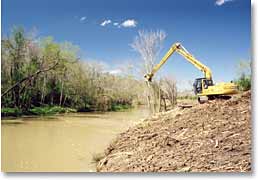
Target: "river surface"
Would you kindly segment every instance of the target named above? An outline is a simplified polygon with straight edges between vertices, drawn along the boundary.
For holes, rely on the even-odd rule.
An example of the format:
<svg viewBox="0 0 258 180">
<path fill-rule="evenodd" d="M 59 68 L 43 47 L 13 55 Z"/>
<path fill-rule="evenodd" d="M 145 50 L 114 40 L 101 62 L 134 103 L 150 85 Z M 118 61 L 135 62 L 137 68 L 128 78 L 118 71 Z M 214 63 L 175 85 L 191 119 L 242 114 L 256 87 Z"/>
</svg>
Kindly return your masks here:
<svg viewBox="0 0 258 180">
<path fill-rule="evenodd" d="M 147 109 L 141 108 L 122 112 L 92 113 L 75 113 L 53 116 L 29 117 L 24 117 L 15 119 L 14 123 L 5 123 L 12 121 L 9 119 L 4 119 L 1 129 L 2 131 L 2 147 L 1 151 L 2 161 L 2 171 L 7 172 L 90 172 L 95 171 L 96 163 L 93 162 L 93 157 L 95 154 L 102 153 L 112 140 L 119 134 L 138 122 L 143 118 L 147 117 L 148 113 Z"/>
</svg>

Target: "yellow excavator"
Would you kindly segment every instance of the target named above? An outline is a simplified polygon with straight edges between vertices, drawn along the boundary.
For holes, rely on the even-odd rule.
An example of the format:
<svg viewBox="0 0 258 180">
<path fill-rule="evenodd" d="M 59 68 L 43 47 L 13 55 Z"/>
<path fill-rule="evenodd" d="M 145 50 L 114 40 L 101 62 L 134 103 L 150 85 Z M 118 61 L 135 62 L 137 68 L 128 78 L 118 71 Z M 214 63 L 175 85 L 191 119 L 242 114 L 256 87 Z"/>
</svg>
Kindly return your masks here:
<svg viewBox="0 0 258 180">
<path fill-rule="evenodd" d="M 192 55 L 179 43 L 174 43 L 169 50 L 157 65 L 153 68 L 151 72 L 145 75 L 144 74 L 145 79 L 149 82 L 151 82 L 154 75 L 169 58 L 174 52 L 176 52 L 183 56 L 186 60 L 192 64 L 197 68 L 204 73 L 204 77 L 195 79 L 195 81 L 193 85 L 194 92 L 198 97 L 198 99 L 199 103 L 203 103 L 208 100 L 213 100 L 219 98 L 225 99 L 229 99 L 231 97 L 230 95 L 236 94 L 238 93 L 237 86 L 232 82 L 228 83 L 222 82 L 223 83 L 214 84 L 212 78 L 212 73 L 210 69 L 199 61 Z"/>
</svg>

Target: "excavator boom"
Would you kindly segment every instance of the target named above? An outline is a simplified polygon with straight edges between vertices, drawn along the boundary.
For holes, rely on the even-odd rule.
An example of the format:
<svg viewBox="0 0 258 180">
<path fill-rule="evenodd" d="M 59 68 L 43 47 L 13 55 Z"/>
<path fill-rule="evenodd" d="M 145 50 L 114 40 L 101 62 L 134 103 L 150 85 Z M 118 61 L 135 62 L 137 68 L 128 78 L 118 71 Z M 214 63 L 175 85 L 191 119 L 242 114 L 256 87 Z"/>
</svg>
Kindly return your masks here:
<svg viewBox="0 0 258 180">
<path fill-rule="evenodd" d="M 149 81 L 151 81 L 153 76 L 155 75 L 155 74 L 169 58 L 174 52 L 176 52 L 183 56 L 186 60 L 192 64 L 197 68 L 203 72 L 206 79 L 211 80 L 212 78 L 212 74 L 210 69 L 195 58 L 179 43 L 174 43 L 169 50 L 164 56 L 159 63 L 155 66 L 154 67 L 150 73 L 145 75 L 145 78 Z"/>
</svg>

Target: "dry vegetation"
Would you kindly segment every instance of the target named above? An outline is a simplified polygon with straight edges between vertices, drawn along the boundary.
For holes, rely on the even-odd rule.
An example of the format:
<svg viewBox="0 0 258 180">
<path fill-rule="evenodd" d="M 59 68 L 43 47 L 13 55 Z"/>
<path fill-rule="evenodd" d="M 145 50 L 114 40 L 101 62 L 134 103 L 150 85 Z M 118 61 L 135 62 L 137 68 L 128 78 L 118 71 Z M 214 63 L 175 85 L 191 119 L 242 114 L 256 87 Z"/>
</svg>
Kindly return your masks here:
<svg viewBox="0 0 258 180">
<path fill-rule="evenodd" d="M 151 72 L 153 68 L 158 61 L 158 57 L 161 50 L 163 42 L 166 37 L 166 33 L 160 29 L 156 31 L 139 31 L 133 42 L 130 46 L 141 56 L 141 65 L 140 70 L 142 77 L 146 74 Z M 154 80 L 150 83 L 148 82 L 144 93 L 147 98 L 148 106 L 152 113 L 163 111 L 166 111 L 168 105 L 173 106 L 176 104 L 176 98 L 177 94 L 176 83 L 175 79 L 171 78 L 161 78 L 158 80 Z"/>
<path fill-rule="evenodd" d="M 175 109 L 166 113 L 158 114 L 129 129 L 125 132 L 119 135 L 115 141 L 105 150 L 106 156 L 98 163 L 97 170 L 103 172 L 201 172 L 251 172 L 251 93 L 248 91 L 239 97 L 235 97 L 230 100 L 226 101 L 219 100 L 210 102 L 206 104 L 196 105 L 189 109 Z"/>
</svg>

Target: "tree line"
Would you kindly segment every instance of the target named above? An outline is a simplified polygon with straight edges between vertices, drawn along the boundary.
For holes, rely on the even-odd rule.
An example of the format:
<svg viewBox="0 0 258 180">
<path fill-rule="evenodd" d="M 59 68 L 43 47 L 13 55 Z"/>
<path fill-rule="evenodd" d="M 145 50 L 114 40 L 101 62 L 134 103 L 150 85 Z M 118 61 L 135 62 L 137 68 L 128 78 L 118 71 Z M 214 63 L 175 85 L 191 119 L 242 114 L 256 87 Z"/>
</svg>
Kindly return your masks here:
<svg viewBox="0 0 258 180">
<path fill-rule="evenodd" d="M 144 83 L 136 79 L 130 75 L 115 75 L 105 71 L 100 63 L 95 62 L 90 62 L 80 59 L 80 48 L 69 42 L 57 42 L 51 37 L 40 38 L 27 34 L 23 28 L 17 27 L 12 30 L 9 36 L 2 37 L 2 58 L 1 65 L 2 69 L 1 74 L 1 91 L 2 109 L 7 108 L 15 108 L 27 112 L 36 107 L 56 106 L 73 108 L 80 111 L 84 111 L 99 110 L 103 111 L 114 110 L 117 108 L 128 107 L 141 102 L 143 98 L 141 93 L 144 86 Z"/>
<path fill-rule="evenodd" d="M 53 37 L 46 37 L 40 38 L 25 32 L 23 28 L 14 27 L 9 35 L 2 38 L 1 84 L 2 83 L 1 89 L 2 111 L 14 111 L 29 112 L 43 114 L 47 112 L 64 111 L 72 109 L 76 111 L 107 111 L 128 108 L 138 104 L 148 104 L 152 113 L 160 111 L 167 110 L 167 106 L 174 107 L 177 103 L 177 95 L 176 80 L 171 77 L 160 77 L 151 83 L 147 83 L 136 78 L 131 71 L 131 67 L 126 67 L 129 73 L 125 73 L 118 75 L 107 72 L 101 63 L 88 61 L 80 59 L 80 48 L 70 42 L 58 42 L 54 41 Z M 160 29 L 156 31 L 139 31 L 132 43 L 130 47 L 139 54 L 140 59 L 137 66 L 132 67 L 139 70 L 138 74 L 142 77 L 145 74 L 150 72 L 159 59 L 158 59 L 166 33 Z M 238 86 L 240 90 L 247 90 L 251 88 L 251 61 L 242 61 L 237 65 L 238 76 L 235 82 Z"/>
</svg>

